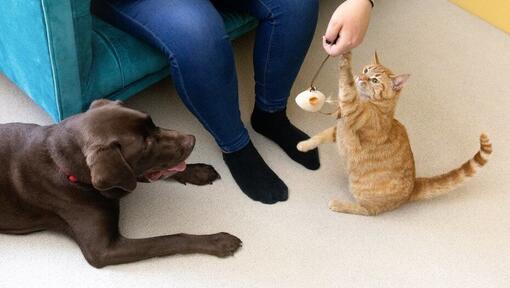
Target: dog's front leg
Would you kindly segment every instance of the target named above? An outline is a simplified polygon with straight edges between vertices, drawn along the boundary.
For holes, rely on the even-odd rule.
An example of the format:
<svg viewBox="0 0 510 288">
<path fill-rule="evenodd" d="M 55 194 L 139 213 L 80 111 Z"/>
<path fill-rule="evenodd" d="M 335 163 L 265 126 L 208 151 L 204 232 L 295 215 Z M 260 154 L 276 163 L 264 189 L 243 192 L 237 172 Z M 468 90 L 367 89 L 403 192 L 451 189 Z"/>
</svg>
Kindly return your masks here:
<svg viewBox="0 0 510 288">
<path fill-rule="evenodd" d="M 122 236 L 118 230 L 118 203 L 116 207 L 82 208 L 67 212 L 63 217 L 69 225 L 68 231 L 78 244 L 87 260 L 92 266 L 99 268 L 110 265 L 128 263 L 150 258 L 179 254 L 201 253 L 221 257 L 231 256 L 243 243 L 236 237 L 227 233 L 220 233 L 208 235 L 199 235 L 179 234 L 139 239 L 129 239 Z"/>
<path fill-rule="evenodd" d="M 212 184 L 213 181 L 220 179 L 220 176 L 216 170 L 210 165 L 200 163 L 196 164 L 188 164 L 185 170 L 174 175 L 164 180 L 173 179 L 183 184 L 189 183 L 195 185 L 203 185 Z"/>
<path fill-rule="evenodd" d="M 99 268 L 110 265 L 120 264 L 139 261 L 150 258 L 180 254 L 192 254 L 194 253 L 207 254 L 219 257 L 223 257 L 232 256 L 234 253 L 242 244 L 241 240 L 234 236 L 224 232 L 210 235 L 202 235 L 178 234 L 139 239 L 129 239 L 119 235 L 115 239 L 111 239 L 109 246 L 101 247 L 102 251 L 98 251 L 93 260 L 88 262 L 95 267 Z"/>
</svg>

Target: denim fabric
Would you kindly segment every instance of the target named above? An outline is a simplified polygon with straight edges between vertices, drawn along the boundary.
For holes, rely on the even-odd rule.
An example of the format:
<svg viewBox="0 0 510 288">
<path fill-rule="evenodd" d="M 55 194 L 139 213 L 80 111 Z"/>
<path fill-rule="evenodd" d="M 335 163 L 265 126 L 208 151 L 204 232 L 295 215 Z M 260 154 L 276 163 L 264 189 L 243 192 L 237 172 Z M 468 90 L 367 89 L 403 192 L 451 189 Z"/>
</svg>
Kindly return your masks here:
<svg viewBox="0 0 510 288">
<path fill-rule="evenodd" d="M 229 9 L 250 14 L 261 21 L 257 31 L 254 53 L 255 84 L 256 101 L 257 107 L 268 112 L 280 111 L 286 107 L 287 100 L 294 81 L 298 73 L 309 46 L 314 33 L 318 14 L 318 1 L 310 0 L 254 0 L 246 1 L 216 0 L 222 9 Z"/>
<path fill-rule="evenodd" d="M 236 151 L 244 147 L 249 141 L 249 137 L 240 117 L 237 81 L 232 47 L 221 16 L 216 7 L 208 0 L 97 0 L 105 3 L 101 16 L 105 20 L 116 26 L 145 40 L 165 53 L 169 60 L 171 73 L 179 95 L 187 107 L 213 136 L 222 150 L 226 152 Z M 259 20 L 254 55 L 256 104 L 260 109 L 270 112 L 281 110 L 285 108 L 291 87 L 307 51 L 315 29 L 318 11 L 318 0 L 245 0 L 233 1 L 214 1 L 220 8 L 249 13 Z"/>
<path fill-rule="evenodd" d="M 28 1 L 10 0 L 0 0 L 0 73 L 4 74 L 49 114 L 55 122 L 85 110 L 93 100 L 100 98 L 120 99 L 124 100 L 166 76 L 170 73 L 167 57 L 156 48 L 102 21 L 91 15 L 91 0 L 32 0 Z M 227 32 L 232 40 L 255 28 L 258 22 L 255 18 L 244 13 L 221 11 L 222 18 Z M 101 0 L 94 0 L 93 4 L 101 4 Z"/>
</svg>

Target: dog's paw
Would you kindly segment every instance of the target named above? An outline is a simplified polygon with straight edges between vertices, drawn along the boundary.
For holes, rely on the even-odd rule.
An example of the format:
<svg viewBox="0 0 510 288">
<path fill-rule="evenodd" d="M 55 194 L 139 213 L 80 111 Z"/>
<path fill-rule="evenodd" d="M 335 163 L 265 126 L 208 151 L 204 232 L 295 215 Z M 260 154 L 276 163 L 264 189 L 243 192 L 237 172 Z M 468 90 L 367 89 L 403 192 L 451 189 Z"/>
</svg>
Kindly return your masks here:
<svg viewBox="0 0 510 288">
<path fill-rule="evenodd" d="M 301 152 L 306 152 L 311 150 L 315 147 L 312 147 L 312 144 L 311 146 L 309 140 L 304 140 L 306 141 L 302 141 L 297 144 L 297 150 Z"/>
<path fill-rule="evenodd" d="M 221 178 L 219 174 L 211 165 L 203 164 L 189 164 L 186 169 L 182 172 L 176 174 L 172 178 L 181 183 L 185 184 L 189 183 L 195 185 L 204 185 L 211 184 L 215 181 Z"/>
<path fill-rule="evenodd" d="M 242 241 L 238 238 L 230 234 L 223 232 L 215 234 L 211 235 L 210 234 L 211 254 L 218 257 L 225 257 L 232 256 L 242 245 Z"/>
</svg>

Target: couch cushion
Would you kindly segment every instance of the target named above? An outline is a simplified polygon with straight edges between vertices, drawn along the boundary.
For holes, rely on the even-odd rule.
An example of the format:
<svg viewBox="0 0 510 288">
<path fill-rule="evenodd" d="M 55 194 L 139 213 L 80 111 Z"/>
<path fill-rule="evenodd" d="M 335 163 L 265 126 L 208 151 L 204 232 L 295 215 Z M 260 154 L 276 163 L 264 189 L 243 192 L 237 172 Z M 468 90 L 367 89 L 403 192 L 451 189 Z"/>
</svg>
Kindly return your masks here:
<svg viewBox="0 0 510 288">
<path fill-rule="evenodd" d="M 111 94 L 130 85 L 132 83 L 146 76 L 162 70 L 168 66 L 166 58 L 159 51 L 140 40 L 124 32 L 95 17 L 92 19 L 92 52 L 93 58 L 86 82 L 82 84 L 82 90 L 85 103 L 90 102 L 98 98 L 107 97 Z M 257 20 L 249 16 L 230 12 L 223 14 L 226 29 L 232 40 L 254 28 L 257 24 Z"/>
</svg>

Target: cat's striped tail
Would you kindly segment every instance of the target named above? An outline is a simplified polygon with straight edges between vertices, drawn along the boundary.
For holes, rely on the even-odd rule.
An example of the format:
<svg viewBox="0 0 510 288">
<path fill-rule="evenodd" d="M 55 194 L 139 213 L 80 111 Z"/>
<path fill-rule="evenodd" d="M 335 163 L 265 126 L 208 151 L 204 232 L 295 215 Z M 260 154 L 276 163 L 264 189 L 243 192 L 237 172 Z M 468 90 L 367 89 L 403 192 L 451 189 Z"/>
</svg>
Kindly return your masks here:
<svg viewBox="0 0 510 288">
<path fill-rule="evenodd" d="M 476 153 L 474 157 L 466 162 L 460 167 L 449 172 L 438 176 L 427 178 L 417 178 L 414 185 L 414 190 L 410 197 L 409 201 L 416 201 L 434 198 L 445 194 L 455 189 L 461 185 L 476 174 L 477 171 L 486 164 L 492 151 L 492 145 L 487 135 L 483 133 L 480 137 L 480 150 Z"/>
</svg>

